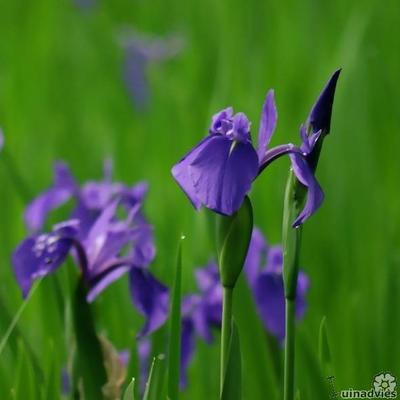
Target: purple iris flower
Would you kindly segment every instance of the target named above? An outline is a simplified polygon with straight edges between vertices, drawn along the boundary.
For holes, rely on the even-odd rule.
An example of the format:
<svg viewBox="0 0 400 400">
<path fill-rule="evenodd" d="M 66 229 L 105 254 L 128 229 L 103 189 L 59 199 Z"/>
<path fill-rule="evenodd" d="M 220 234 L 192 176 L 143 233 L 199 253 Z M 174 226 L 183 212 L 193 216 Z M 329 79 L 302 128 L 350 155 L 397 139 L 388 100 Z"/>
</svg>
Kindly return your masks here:
<svg viewBox="0 0 400 400">
<path fill-rule="evenodd" d="M 268 91 L 263 107 L 259 127 L 257 148 L 253 146 L 250 130 L 250 123 L 245 114 L 241 113 L 234 114 L 231 107 L 224 109 L 213 116 L 208 136 L 204 139 L 180 160 L 172 169 L 172 174 L 195 208 L 199 209 L 203 206 L 223 215 L 231 215 L 239 209 L 254 180 L 271 162 L 284 155 L 290 155 L 294 171 L 298 179 L 307 189 L 307 200 L 304 208 L 293 224 L 294 228 L 299 226 L 319 208 L 323 199 L 323 192 L 314 176 L 314 171 L 310 161 L 320 137 L 329 127 L 335 83 L 338 77 L 338 71 L 333 76 L 312 110 L 307 126 L 320 127 L 317 131 L 313 131 L 311 136 L 307 130 L 302 129 L 302 143 L 299 148 L 291 143 L 270 148 L 269 144 L 274 133 L 277 121 L 277 114 L 273 90 Z"/>
<path fill-rule="evenodd" d="M 55 185 L 32 202 L 28 208 L 26 216 L 31 228 L 42 225 L 48 212 L 58 206 L 72 196 L 76 198 L 77 205 L 72 214 L 73 218 L 61 224 L 55 225 L 50 233 L 34 233 L 20 244 L 15 251 L 12 258 L 15 274 L 24 296 L 28 294 L 35 279 L 50 274 L 63 264 L 68 255 L 72 255 L 80 269 L 82 278 L 87 286 L 87 301 L 91 302 L 109 285 L 124 274 L 129 273 L 131 297 L 138 311 L 146 317 L 146 323 L 137 336 L 146 335 L 160 327 L 165 321 L 168 315 L 169 299 L 168 289 L 147 270 L 155 255 L 155 250 L 152 227 L 148 224 L 140 209 L 145 191 L 143 185 L 130 188 L 107 181 L 98 183 L 90 182 L 80 188 L 74 182 L 64 166 L 59 164 L 56 169 L 57 177 Z M 120 217 L 124 211 L 126 216 Z"/>
<path fill-rule="evenodd" d="M 267 331 L 273 334 L 276 338 L 282 342 L 285 336 L 285 304 L 284 289 L 282 273 L 283 255 L 281 246 L 268 246 L 265 239 L 260 231 L 256 227 L 253 231 L 251 242 L 245 264 L 245 272 L 248 283 L 252 291 L 258 313 Z M 306 306 L 305 297 L 309 287 L 309 280 L 305 273 L 300 270 L 297 285 L 296 312 L 296 317 L 298 320 L 302 318 L 306 310 Z"/>
</svg>

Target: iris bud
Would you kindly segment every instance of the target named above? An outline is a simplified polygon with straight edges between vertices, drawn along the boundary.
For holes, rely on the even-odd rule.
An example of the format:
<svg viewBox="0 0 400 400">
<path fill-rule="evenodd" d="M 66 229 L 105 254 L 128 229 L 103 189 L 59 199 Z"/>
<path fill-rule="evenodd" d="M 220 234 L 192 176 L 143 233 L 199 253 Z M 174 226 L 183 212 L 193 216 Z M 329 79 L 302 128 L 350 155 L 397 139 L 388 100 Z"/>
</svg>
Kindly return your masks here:
<svg viewBox="0 0 400 400">
<path fill-rule="evenodd" d="M 217 247 L 221 281 L 222 285 L 226 288 L 234 288 L 237 280 L 242 270 L 247 254 L 253 229 L 253 213 L 250 199 L 246 196 L 241 208 L 231 216 L 218 216 L 217 223 Z"/>
</svg>

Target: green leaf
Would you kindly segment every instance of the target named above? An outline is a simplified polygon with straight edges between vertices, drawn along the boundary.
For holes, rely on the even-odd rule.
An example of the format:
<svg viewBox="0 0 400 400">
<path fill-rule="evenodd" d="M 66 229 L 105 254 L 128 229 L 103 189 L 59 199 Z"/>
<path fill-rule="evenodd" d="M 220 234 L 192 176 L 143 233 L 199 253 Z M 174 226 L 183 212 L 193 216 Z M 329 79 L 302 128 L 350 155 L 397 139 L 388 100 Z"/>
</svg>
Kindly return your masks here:
<svg viewBox="0 0 400 400">
<path fill-rule="evenodd" d="M 132 378 L 131 382 L 130 382 L 125 391 L 123 398 L 123 400 L 134 400 L 135 398 L 135 378 Z"/>
<path fill-rule="evenodd" d="M 103 362 L 102 351 L 100 343 L 96 333 L 90 307 L 86 300 L 87 292 L 81 279 L 77 285 L 75 292 L 73 306 L 72 310 L 77 351 L 74 366 L 74 384 L 83 394 L 85 399 L 103 399 L 102 387 L 106 382 L 106 372 Z"/>
<path fill-rule="evenodd" d="M 250 242 L 253 229 L 253 214 L 251 202 L 247 196 L 246 196 L 242 206 L 238 211 L 231 216 L 218 216 L 217 221 L 217 248 L 221 280 L 222 285 L 226 287 L 233 288 L 242 270 Z"/>
<path fill-rule="evenodd" d="M 177 400 L 179 396 L 180 360 L 181 324 L 181 292 L 182 270 L 182 244 L 185 237 L 181 236 L 178 246 L 177 258 L 175 272 L 175 277 L 172 296 L 171 305 L 170 329 L 169 334 L 168 366 L 168 396 L 170 399 Z"/>
<path fill-rule="evenodd" d="M 164 354 L 158 356 L 153 358 L 153 359 L 148 379 L 146 386 L 144 395 L 143 400 L 158 400 L 164 398 L 161 393 L 163 392 L 164 374 L 163 362 L 165 358 Z M 170 400 L 175 400 L 174 398 Z"/>
<path fill-rule="evenodd" d="M 14 394 L 14 398 L 18 400 L 23 399 L 35 400 L 39 398 L 39 394 L 38 390 L 39 386 L 37 382 L 32 363 L 29 353 L 26 349 L 22 341 L 19 341 L 18 348 L 19 348 L 19 352 L 17 364 L 17 371 L 12 392 Z"/>
<path fill-rule="evenodd" d="M 239 337 L 237 328 L 236 323 L 232 320 L 232 330 L 227 364 L 226 371 L 222 393 L 221 400 L 241 400 L 241 354 Z"/>
<path fill-rule="evenodd" d="M 61 386 L 60 388 L 61 381 L 60 358 L 59 352 L 56 349 L 52 340 L 51 339 L 48 346 L 50 350 L 49 354 L 47 358 L 46 362 L 42 361 L 46 366 L 47 369 L 45 379 L 44 386 L 44 390 L 41 398 L 44 400 L 51 400 L 59 398 L 61 391 Z"/>
<path fill-rule="evenodd" d="M 328 338 L 327 327 L 326 316 L 324 316 L 321 321 L 319 333 L 319 359 L 322 371 L 325 377 L 327 378 L 334 375 L 331 356 L 330 348 Z"/>
</svg>

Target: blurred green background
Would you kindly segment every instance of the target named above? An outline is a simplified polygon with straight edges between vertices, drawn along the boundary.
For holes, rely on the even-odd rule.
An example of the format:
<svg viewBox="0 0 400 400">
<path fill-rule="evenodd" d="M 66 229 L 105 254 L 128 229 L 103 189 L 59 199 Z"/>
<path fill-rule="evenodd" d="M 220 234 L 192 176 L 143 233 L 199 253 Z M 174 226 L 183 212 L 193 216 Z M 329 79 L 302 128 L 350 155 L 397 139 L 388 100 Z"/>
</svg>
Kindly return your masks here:
<svg viewBox="0 0 400 400">
<path fill-rule="evenodd" d="M 133 0 L 93 1 L 91 6 L 83 7 L 71 0 L 0 1 L 0 125 L 5 132 L 6 146 L 35 195 L 51 184 L 53 160 L 65 159 L 80 181 L 101 177 L 104 157 L 114 158 L 116 179 L 129 183 L 145 179 L 151 184 L 145 212 L 155 226 L 158 254 L 152 269 L 168 286 L 172 283 L 177 241 L 180 232 L 185 232 L 184 293 L 194 289 L 193 269 L 206 263 L 212 256 L 212 244 L 205 213 L 196 213 L 169 174 L 171 166 L 207 133 L 211 114 L 228 105 L 246 113 L 252 122 L 254 138 L 265 93 L 271 86 L 275 91 L 280 122 L 272 144 L 298 142 L 298 128 L 331 73 L 338 67 L 343 68 L 337 89 L 330 135 L 325 142 L 317 174 L 326 195 L 324 206 L 304 227 L 301 263 L 312 281 L 308 297 L 309 309 L 298 330 L 297 384 L 304 399 L 318 399 L 317 389 L 324 379 L 315 370 L 318 353 L 318 332 L 321 319 L 326 315 L 337 389 L 354 388 L 369 389 L 374 375 L 387 370 L 400 379 L 400 294 L 400 216 L 399 195 L 400 101 L 399 71 L 400 3 L 396 0 L 278 1 L 225 1 Z M 67 351 L 63 320 L 58 314 L 52 279 L 44 281 L 32 298 L 0 358 L 0 398 L 21 398 L 21 375 L 21 334 L 30 344 L 47 378 L 53 370 L 56 381 Z M 234 302 L 243 346 L 243 399 L 277 398 L 280 387 L 271 347 L 254 315 L 254 307 L 243 284 Z M 152 96 L 146 109 L 134 107 L 123 77 L 124 52 L 118 41 L 120 28 L 130 26 L 136 31 L 161 37 L 175 33 L 186 42 L 181 52 L 170 60 L 151 63 L 146 71 Z M 22 216 L 24 205 L 9 178 L 5 164 L 0 162 L 0 263 L 0 338 L 8 326 L 7 315 L 13 316 L 23 302 L 10 265 L 10 254 L 25 234 Z M 130 304 L 126 278 L 109 288 L 95 303 L 100 328 L 118 348 L 131 347 L 131 340 L 143 321 Z M 251 193 L 256 223 L 274 244 L 280 242 L 283 194 L 289 163 L 284 158 L 267 170 L 257 181 Z M 192 400 L 216 397 L 218 382 L 218 345 L 210 347 L 201 342 L 189 371 L 189 385 L 182 397 Z M 160 349 L 165 337 L 165 330 L 155 334 Z M 58 273 L 61 280 L 66 276 L 65 268 Z"/>
</svg>

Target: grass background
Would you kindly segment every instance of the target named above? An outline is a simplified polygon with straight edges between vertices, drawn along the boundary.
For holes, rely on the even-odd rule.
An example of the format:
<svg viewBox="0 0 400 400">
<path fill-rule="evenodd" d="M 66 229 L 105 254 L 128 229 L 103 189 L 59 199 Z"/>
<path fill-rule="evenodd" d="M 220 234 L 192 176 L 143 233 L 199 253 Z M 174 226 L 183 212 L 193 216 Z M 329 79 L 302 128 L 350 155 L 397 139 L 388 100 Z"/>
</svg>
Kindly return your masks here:
<svg viewBox="0 0 400 400">
<path fill-rule="evenodd" d="M 193 268 L 205 264 L 213 254 L 205 213 L 196 213 L 169 175 L 171 166 L 206 133 L 212 113 L 230 104 L 253 120 L 253 135 L 257 131 L 259 115 L 266 90 L 274 87 L 280 119 L 273 143 L 298 142 L 298 128 L 329 75 L 339 66 L 343 68 L 336 94 L 331 134 L 325 142 L 317 174 L 327 196 L 322 209 L 305 226 L 301 263 L 311 279 L 308 313 L 299 326 L 298 384 L 304 399 L 315 399 L 318 376 L 312 370 L 318 351 L 318 330 L 321 319 L 326 314 L 337 388 L 370 388 L 373 375 L 387 370 L 400 377 L 399 311 L 400 259 L 399 155 L 400 98 L 398 38 L 400 34 L 400 6 L 397 0 L 329 1 L 306 0 L 230 1 L 129 0 L 97 1 L 83 9 L 70 0 L 0 1 L 0 124 L 5 132 L 7 152 L 11 153 L 35 195 L 51 183 L 54 159 L 66 160 L 80 181 L 101 177 L 102 160 L 110 155 L 114 160 L 116 178 L 128 183 L 146 179 L 151 184 L 146 209 L 149 219 L 155 226 L 158 254 L 152 269 L 165 283 L 172 284 L 177 240 L 181 231 L 187 236 L 184 252 L 184 293 L 194 289 Z M 33 398 L 34 387 L 56 382 L 68 350 L 63 318 L 59 315 L 53 279 L 45 279 L 32 298 L 0 359 L 0 398 Z M 122 77 L 123 52 L 117 39 L 120 27 L 128 25 L 139 31 L 161 36 L 173 33 L 183 36 L 186 48 L 173 60 L 149 66 L 148 74 L 152 99 L 146 111 L 135 109 Z M 234 304 L 243 345 L 244 371 L 244 398 L 254 400 L 279 396 L 280 383 L 274 372 L 273 353 L 254 314 L 254 307 L 243 284 Z M 5 333 L 8 315 L 13 316 L 23 301 L 11 270 L 10 255 L 25 233 L 22 217 L 24 206 L 9 178 L 4 164 L 0 164 L 0 300 L 0 336 Z M 109 288 L 95 304 L 99 326 L 118 348 L 129 347 L 142 321 L 130 304 L 126 278 Z M 274 244 L 280 241 L 283 193 L 289 160 L 279 160 L 258 179 L 251 193 L 256 223 Z M 218 347 L 200 343 L 189 373 L 189 387 L 181 397 L 192 400 L 215 396 L 218 378 Z M 26 343 L 30 345 L 46 377 L 40 381 L 31 365 Z M 25 374 L 32 374 L 37 385 L 26 385 Z M 67 279 L 66 267 L 59 272 L 59 280 Z M 161 347 L 165 333 L 155 335 Z"/>
</svg>

